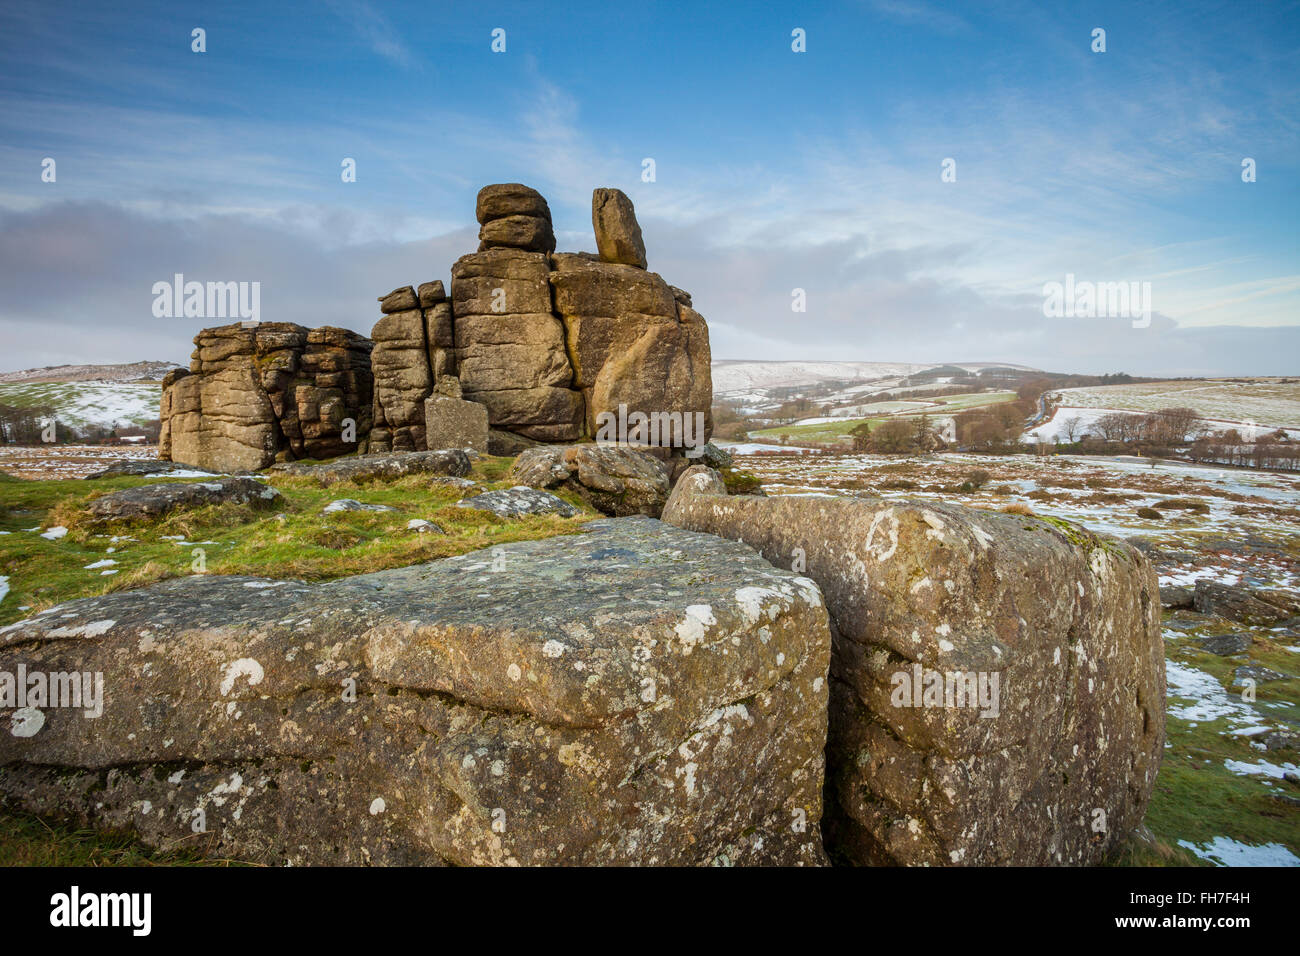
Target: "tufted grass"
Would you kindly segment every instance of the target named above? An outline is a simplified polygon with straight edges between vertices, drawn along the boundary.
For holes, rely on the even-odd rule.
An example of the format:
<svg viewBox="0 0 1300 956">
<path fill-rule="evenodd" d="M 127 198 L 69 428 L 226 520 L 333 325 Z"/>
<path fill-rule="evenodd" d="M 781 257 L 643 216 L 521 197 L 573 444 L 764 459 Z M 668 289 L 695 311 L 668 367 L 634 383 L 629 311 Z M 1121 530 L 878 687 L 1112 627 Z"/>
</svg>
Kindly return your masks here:
<svg viewBox="0 0 1300 956">
<path fill-rule="evenodd" d="M 423 475 L 359 484 L 345 482 L 321 489 L 312 478 L 273 474 L 268 480 L 284 497 L 268 509 L 229 504 L 179 510 L 149 523 L 93 525 L 83 509 L 89 499 L 103 493 L 167 479 L 128 477 L 103 480 L 22 480 L 0 474 L 0 533 L 0 563 L 0 575 L 8 576 L 10 593 L 0 601 L 0 627 L 67 600 L 122 590 L 192 573 L 261 575 L 272 578 L 317 581 L 420 563 L 507 543 L 573 533 L 598 514 L 573 494 L 557 492 L 582 510 L 573 518 L 544 515 L 508 519 L 454 505 L 470 493 Z M 476 461 L 470 477 L 486 490 L 512 486 L 504 477 L 513 459 L 484 456 Z M 391 506 L 395 512 L 320 513 L 325 505 L 339 497 Z M 408 532 L 406 523 L 416 517 L 440 526 L 446 534 Z M 70 530 L 58 540 L 43 539 L 38 532 L 60 525 Z M 95 570 L 85 566 L 105 559 L 118 562 Z"/>
</svg>

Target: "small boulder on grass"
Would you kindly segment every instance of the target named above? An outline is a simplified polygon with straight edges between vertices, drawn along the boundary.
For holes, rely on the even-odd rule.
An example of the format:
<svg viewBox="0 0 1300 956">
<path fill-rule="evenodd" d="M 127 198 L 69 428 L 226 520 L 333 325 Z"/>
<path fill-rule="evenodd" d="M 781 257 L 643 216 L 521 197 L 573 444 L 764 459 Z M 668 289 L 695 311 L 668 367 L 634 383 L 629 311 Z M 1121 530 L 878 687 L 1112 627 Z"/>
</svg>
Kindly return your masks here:
<svg viewBox="0 0 1300 956">
<path fill-rule="evenodd" d="M 1231 633 L 1200 638 L 1196 642 L 1200 648 L 1218 656 L 1228 656 L 1244 652 L 1251 645 L 1251 639 L 1249 635 L 1241 633 Z"/>
<path fill-rule="evenodd" d="M 560 498 L 548 492 L 520 485 L 509 489 L 486 492 L 457 502 L 455 507 L 487 511 L 502 517 L 516 517 L 524 515 L 557 514 L 563 517 L 571 517 L 579 514 L 579 509 Z"/>
<path fill-rule="evenodd" d="M 1293 679 L 1294 675 L 1282 673 L 1257 664 L 1251 664 L 1236 668 L 1233 685 L 1242 685 L 1248 680 L 1258 683 Z"/>
<path fill-rule="evenodd" d="M 322 510 L 323 515 L 347 511 L 352 512 L 392 512 L 398 509 L 385 505 L 366 503 L 353 499 L 336 499 L 327 504 Z"/>
<path fill-rule="evenodd" d="M 169 482 L 124 489 L 91 500 L 86 509 L 94 523 L 154 519 L 180 508 L 195 508 L 209 505 L 234 504 L 269 507 L 278 502 L 281 496 L 276 489 L 249 477 L 239 476 L 199 482 Z"/>
<path fill-rule="evenodd" d="M 425 519 L 415 518 L 407 522 L 407 530 L 420 533 L 445 534 L 445 530 L 438 525 Z"/>
</svg>

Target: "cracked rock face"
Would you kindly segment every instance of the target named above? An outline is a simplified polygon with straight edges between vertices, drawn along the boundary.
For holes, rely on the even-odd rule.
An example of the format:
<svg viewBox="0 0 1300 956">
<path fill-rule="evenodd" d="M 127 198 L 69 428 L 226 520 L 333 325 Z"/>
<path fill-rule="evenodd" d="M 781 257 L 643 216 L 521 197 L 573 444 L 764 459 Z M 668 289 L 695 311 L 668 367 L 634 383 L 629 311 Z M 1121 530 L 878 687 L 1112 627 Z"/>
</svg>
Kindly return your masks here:
<svg viewBox="0 0 1300 956">
<path fill-rule="evenodd" d="M 665 522 L 746 542 L 778 566 L 801 566 L 825 593 L 834 639 L 827 759 L 826 845 L 832 856 L 863 864 L 1020 865 L 1099 863 L 1140 823 L 1152 791 L 1163 748 L 1166 692 L 1157 577 L 1146 556 L 1125 542 L 1097 536 L 1071 524 L 937 503 L 874 499 L 727 496 L 718 473 L 697 465 L 680 477 L 663 515 Z M 975 703 L 962 703 L 949 674 L 972 675 Z"/>
<path fill-rule="evenodd" d="M 103 710 L 97 718 L 69 706 L 0 711 L 0 794 L 31 811 L 60 814 L 134 833 L 154 847 L 185 840 L 211 854 L 268 863 L 415 864 L 594 864 L 821 863 L 819 829 L 830 637 L 820 592 L 809 579 L 772 567 L 744 545 L 635 518 L 592 523 L 583 534 L 518 544 L 407 568 L 317 584 L 201 575 L 66 604 L 0 630 L 0 669 L 103 674 Z"/>
</svg>

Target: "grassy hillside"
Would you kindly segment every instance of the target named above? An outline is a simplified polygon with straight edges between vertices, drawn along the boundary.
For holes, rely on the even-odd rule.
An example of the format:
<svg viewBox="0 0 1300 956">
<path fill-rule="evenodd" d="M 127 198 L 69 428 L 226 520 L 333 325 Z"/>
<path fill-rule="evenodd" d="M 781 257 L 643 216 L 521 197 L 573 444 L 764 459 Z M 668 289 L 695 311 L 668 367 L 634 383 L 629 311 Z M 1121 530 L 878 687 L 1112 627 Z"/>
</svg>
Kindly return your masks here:
<svg viewBox="0 0 1300 956">
<path fill-rule="evenodd" d="M 63 383 L 0 383 L 0 404 L 21 408 L 51 407 L 60 423 L 77 428 L 100 424 L 108 429 L 115 426 L 141 425 L 158 417 L 161 392 L 161 384 L 138 384 L 91 382 L 67 382 Z"/>
</svg>

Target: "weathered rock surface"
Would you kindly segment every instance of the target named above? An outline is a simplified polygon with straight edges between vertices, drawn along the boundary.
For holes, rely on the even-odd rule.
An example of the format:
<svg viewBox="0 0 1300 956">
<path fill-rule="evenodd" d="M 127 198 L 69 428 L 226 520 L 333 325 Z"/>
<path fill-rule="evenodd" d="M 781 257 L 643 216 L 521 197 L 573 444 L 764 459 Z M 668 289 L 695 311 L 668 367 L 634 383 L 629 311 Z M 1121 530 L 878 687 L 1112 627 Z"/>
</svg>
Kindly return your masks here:
<svg viewBox="0 0 1300 956">
<path fill-rule="evenodd" d="M 396 301 L 405 308 L 389 310 L 387 304 L 397 293 L 392 293 L 384 300 L 387 313 L 374 327 L 371 334 L 374 345 L 371 360 L 374 376 L 373 424 L 366 447 L 371 452 L 426 450 L 424 403 L 442 377 L 456 374 L 451 305 L 440 280 L 421 284 L 418 289 L 397 290 L 410 293 Z"/>
<path fill-rule="evenodd" d="M 469 473 L 471 466 L 467 455 L 460 448 L 430 451 L 407 452 L 351 457 L 321 464 L 299 462 L 274 466 L 272 472 L 314 478 L 323 487 L 346 481 L 362 483 L 380 480 L 390 480 L 414 474 L 424 474 L 461 477 Z"/>
<path fill-rule="evenodd" d="M 1259 683 L 1294 679 L 1294 675 L 1282 673 L 1258 664 L 1249 664 L 1236 668 L 1234 673 L 1233 685 L 1242 685 L 1249 681 Z"/>
<path fill-rule="evenodd" d="M 489 421 L 486 407 L 478 403 L 449 395 L 435 394 L 425 400 L 426 444 L 431 448 L 441 449 L 454 448 L 470 448 L 483 453 L 489 452 Z"/>
<path fill-rule="evenodd" d="M 476 217 L 480 224 L 480 251 L 496 248 L 520 249 L 532 252 L 549 253 L 554 251 L 555 244 L 550 211 L 545 199 L 537 191 L 518 183 L 489 185 L 480 190 L 476 204 Z"/>
<path fill-rule="evenodd" d="M 280 496 L 277 490 L 250 477 L 238 476 L 198 482 L 163 482 L 115 491 L 93 499 L 87 504 L 87 510 L 95 522 L 137 521 L 157 518 L 179 508 L 189 508 L 229 503 L 270 507 Z"/>
<path fill-rule="evenodd" d="M 519 183 L 490 184 L 482 188 L 477 195 L 475 213 L 477 221 L 481 224 L 492 220 L 515 216 L 527 216 L 551 220 L 551 214 L 547 201 L 537 190 Z"/>
<path fill-rule="evenodd" d="M 188 368 L 181 368 L 177 367 L 165 373 L 161 382 L 159 448 L 159 459 L 170 460 L 172 452 L 172 443 L 171 439 L 173 408 L 173 396 L 172 387 L 177 380 L 190 374 Z"/>
<path fill-rule="evenodd" d="M 1296 597 L 1278 593 L 1202 580 L 1196 583 L 1194 595 L 1194 607 L 1200 613 L 1217 615 L 1226 619 L 1250 625 L 1270 625 L 1289 619 L 1297 613 Z"/>
<path fill-rule="evenodd" d="M 1203 637 L 1197 640 L 1196 644 L 1202 649 L 1219 656 L 1228 656 L 1244 652 L 1251 645 L 1251 638 L 1248 634 L 1235 633 Z"/>
<path fill-rule="evenodd" d="M 395 290 L 379 298 L 381 312 L 385 314 L 396 313 L 417 308 L 419 304 L 416 291 L 413 287 L 407 286 Z"/>
<path fill-rule="evenodd" d="M 632 266 L 603 262 L 581 254 L 556 254 L 550 280 L 555 290 L 555 308 L 564 323 L 567 347 L 574 365 L 574 386 L 583 391 L 587 434 L 596 436 L 601 413 L 617 414 L 620 406 L 646 414 L 702 415 L 701 428 L 693 428 L 692 438 L 702 444 L 711 434 L 711 357 L 706 323 L 698 313 L 677 301 L 663 278 Z"/>
<path fill-rule="evenodd" d="M 747 542 L 778 566 L 797 563 L 822 587 L 831 617 L 834 645 L 828 749 L 826 837 L 831 854 L 853 862 L 953 865 L 1094 863 L 1104 858 L 1140 823 L 1153 787 L 1164 741 L 1165 679 L 1157 578 L 1147 559 L 1132 546 L 1060 523 L 939 503 L 874 499 L 726 496 L 720 475 L 699 465 L 682 475 L 663 514 L 666 522 Z M 961 707 L 949 674 L 969 674 L 985 698 Z M 912 706 L 917 683 L 941 693 Z"/>
<path fill-rule="evenodd" d="M 642 269 L 647 269 L 646 252 L 642 235 L 631 200 L 621 190 L 609 188 L 598 188 L 593 191 L 592 204 L 592 218 L 598 251 L 602 259 L 608 262 L 626 264 Z"/>
<path fill-rule="evenodd" d="M 490 428 L 488 440 L 488 453 L 497 456 L 511 457 L 516 456 L 528 448 L 537 446 L 544 443 L 502 429 Z"/>
<path fill-rule="evenodd" d="M 462 257 L 452 267 L 452 292 L 457 372 L 465 398 L 487 406 L 491 427 L 507 429 L 541 441 L 574 440 L 581 435 L 583 415 L 581 395 L 571 389 L 573 374 L 565 347 L 563 323 L 552 313 L 547 256 L 543 254 L 512 249 L 491 249 Z"/>
<path fill-rule="evenodd" d="M 322 509 L 322 513 L 329 514 L 343 512 L 356 512 L 360 511 L 371 512 L 392 512 L 398 510 L 393 507 L 379 504 L 365 503 L 355 499 L 337 499 L 330 502 Z"/>
<path fill-rule="evenodd" d="M 195 845 L 211 855 L 271 864 L 791 864 L 823 861 L 819 831 L 830 637 L 821 597 L 812 581 L 769 566 L 744 545 L 638 518 L 595 522 L 583 533 L 320 584 L 241 577 L 197 576 L 65 604 L 0 630 L 0 669 L 103 673 L 102 717 L 64 706 L 0 712 L 0 794 L 25 809 L 136 835 L 150 846 Z"/>
<path fill-rule="evenodd" d="M 486 492 L 458 501 L 456 507 L 487 511 L 502 517 L 513 517 L 543 514 L 557 514 L 563 517 L 571 517 L 579 513 L 579 509 L 560 498 L 547 492 L 520 485 L 511 488 Z"/>
<path fill-rule="evenodd" d="M 627 446 L 582 444 L 571 446 L 542 446 L 526 450 L 519 455 L 510 472 L 510 478 L 532 488 L 568 487 L 604 514 L 620 516 L 640 514 L 658 518 L 669 495 L 669 469 L 655 457 Z"/>
<path fill-rule="evenodd" d="M 364 436 L 370 429 L 372 397 L 370 341 L 347 330 L 328 327 L 312 330 L 289 323 L 264 323 L 252 329 L 235 324 L 199 332 L 189 374 L 165 381 L 160 415 L 165 422 L 166 437 L 159 449 L 175 461 L 213 472 L 255 471 L 281 459 L 333 457 L 356 449 L 356 442 L 345 441 L 346 421 L 351 421 L 353 438 Z"/>
</svg>

